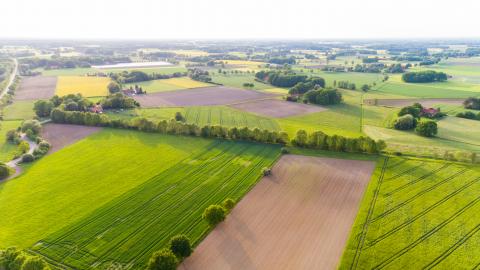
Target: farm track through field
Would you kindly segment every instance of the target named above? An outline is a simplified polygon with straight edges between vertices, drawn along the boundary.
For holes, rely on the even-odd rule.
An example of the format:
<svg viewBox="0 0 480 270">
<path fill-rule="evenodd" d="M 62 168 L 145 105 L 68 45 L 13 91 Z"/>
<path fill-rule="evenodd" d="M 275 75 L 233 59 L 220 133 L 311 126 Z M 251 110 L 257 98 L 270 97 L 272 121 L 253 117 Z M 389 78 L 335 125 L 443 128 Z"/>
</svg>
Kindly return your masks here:
<svg viewBox="0 0 480 270">
<path fill-rule="evenodd" d="M 372 223 L 377 221 L 387 216 L 410 203 L 416 199 L 442 185 L 446 183 L 467 171 L 467 168 L 465 168 L 446 178 L 438 182 L 431 186 L 420 191 L 414 195 L 409 198 L 386 211 L 371 219 Z"/>
<path fill-rule="evenodd" d="M 452 164 L 448 163 L 436 169 L 431 171 L 430 172 L 419 177 L 397 188 L 384 194 L 384 197 L 389 197 L 406 188 L 417 183 L 422 180 L 427 178 L 448 167 Z"/>
<path fill-rule="evenodd" d="M 64 245 L 67 239 L 72 239 L 75 246 L 61 256 L 53 256 L 63 263 L 75 266 L 87 264 L 90 268 L 109 261 L 113 261 L 127 265 L 135 265 L 140 267 L 153 250 L 160 248 L 164 241 L 179 227 L 191 232 L 201 220 L 201 212 L 213 198 L 217 201 L 237 192 L 243 188 L 261 171 L 261 167 L 268 166 L 262 156 L 274 156 L 278 148 L 265 145 L 260 145 L 253 147 L 245 147 L 245 144 L 222 143 L 214 149 L 218 152 L 212 157 L 210 151 L 203 151 L 197 156 L 191 157 L 155 176 L 127 196 L 121 197 L 108 205 L 103 207 L 70 230 L 62 233 L 58 237 L 52 236 L 54 240 L 37 251 L 49 256 L 56 251 L 55 244 Z M 241 165 L 231 166 L 235 161 L 242 162 L 239 158 L 247 154 L 253 164 L 248 167 Z M 179 215 L 173 223 L 162 224 L 161 220 L 168 220 L 172 218 L 171 213 L 181 211 L 186 215 Z M 192 169 L 188 162 L 198 162 L 199 159 L 204 161 Z M 199 208 L 191 209 L 187 207 L 188 202 L 193 202 Z M 163 183 L 162 179 L 180 179 L 177 181 Z M 168 198 L 177 198 L 180 202 L 175 204 Z M 192 239 L 194 243 L 201 235 L 197 234 Z M 214 184 L 208 179 L 218 179 Z M 139 199 L 150 197 L 147 201 Z M 128 246 L 128 255 L 124 250 Z M 92 255 L 88 250 L 95 250 Z M 131 243 L 143 243 L 140 245 Z"/>
<path fill-rule="evenodd" d="M 480 201 L 480 196 L 473 200 L 453 214 L 436 226 L 431 229 L 426 233 L 421 236 L 414 241 L 409 244 L 398 251 L 391 256 L 372 268 L 374 269 L 383 269 L 394 261 L 402 256 L 433 235 L 458 217 L 463 213 L 472 207 Z"/>
<path fill-rule="evenodd" d="M 460 239 L 453 245 L 436 258 L 430 263 L 422 269 L 432 269 L 453 253 L 456 250 L 473 236 L 479 231 L 480 231 L 480 223 L 479 223 L 471 230 Z"/>
<path fill-rule="evenodd" d="M 398 173 L 397 174 L 385 179 L 386 182 L 390 180 L 397 180 L 395 179 L 406 174 L 410 172 L 412 172 L 421 167 L 426 164 L 424 163 L 426 162 L 421 162 L 420 164 L 412 168 L 410 168 Z"/>
<path fill-rule="evenodd" d="M 382 166 L 380 176 L 375 189 L 373 198 L 370 203 L 368 212 L 364 223 L 361 231 L 359 236 L 360 238 L 357 245 L 350 269 L 356 269 L 358 265 L 358 262 L 362 252 L 366 236 L 370 222 L 370 219 L 373 214 L 374 209 L 378 196 L 386 169 L 387 164 L 390 157 L 386 157 Z"/>
<path fill-rule="evenodd" d="M 458 189 L 450 193 L 449 194 L 422 211 L 416 215 L 411 217 L 405 222 L 393 228 L 389 231 L 385 233 L 368 243 L 368 248 L 372 247 L 381 241 L 389 237 L 417 220 L 422 217 L 429 213 L 434 209 L 446 202 L 453 197 L 463 191 L 470 187 L 474 184 L 479 182 L 480 178 L 477 178 L 469 182 Z"/>
</svg>

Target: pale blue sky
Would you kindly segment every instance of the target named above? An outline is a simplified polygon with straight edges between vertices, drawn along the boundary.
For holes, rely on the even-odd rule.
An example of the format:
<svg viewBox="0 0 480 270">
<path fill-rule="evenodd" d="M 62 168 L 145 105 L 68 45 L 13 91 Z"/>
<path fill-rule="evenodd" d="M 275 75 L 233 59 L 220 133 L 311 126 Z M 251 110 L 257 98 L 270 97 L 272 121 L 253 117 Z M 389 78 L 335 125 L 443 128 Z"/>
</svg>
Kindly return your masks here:
<svg viewBox="0 0 480 270">
<path fill-rule="evenodd" d="M 49 38 L 133 38 L 137 39 L 218 38 L 360 38 L 388 38 L 471 37 L 480 37 L 480 1 L 476 0 L 435 0 L 291 0 L 287 1 L 271 0 L 243 0 L 239 1 L 221 0 L 139 0 L 132 1 L 115 0 L 8 0 L 2 2 L 0 37 Z"/>
</svg>

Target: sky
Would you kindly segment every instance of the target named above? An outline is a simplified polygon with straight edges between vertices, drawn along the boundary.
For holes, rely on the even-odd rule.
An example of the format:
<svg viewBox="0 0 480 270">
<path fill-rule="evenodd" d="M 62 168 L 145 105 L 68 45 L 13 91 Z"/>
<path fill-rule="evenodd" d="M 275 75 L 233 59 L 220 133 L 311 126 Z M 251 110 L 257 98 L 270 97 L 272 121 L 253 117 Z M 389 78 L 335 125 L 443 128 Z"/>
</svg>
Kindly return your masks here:
<svg viewBox="0 0 480 270">
<path fill-rule="evenodd" d="M 81 39 L 315 39 L 400 38 L 480 38 L 480 1 L 476 0 L 291 0 L 135 0 L 128 1 L 121 0 L 2 0 L 2 14 L 0 18 L 0 38 Z"/>
</svg>

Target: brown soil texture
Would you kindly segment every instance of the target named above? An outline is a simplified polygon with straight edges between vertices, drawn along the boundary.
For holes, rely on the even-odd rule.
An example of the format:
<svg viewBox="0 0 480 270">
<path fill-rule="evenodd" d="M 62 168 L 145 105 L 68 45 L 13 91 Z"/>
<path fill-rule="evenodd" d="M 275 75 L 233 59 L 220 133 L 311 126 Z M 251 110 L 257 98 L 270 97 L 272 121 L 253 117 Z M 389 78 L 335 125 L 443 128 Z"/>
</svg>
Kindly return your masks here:
<svg viewBox="0 0 480 270">
<path fill-rule="evenodd" d="M 245 111 L 269 117 L 281 118 L 286 117 L 311 113 L 323 111 L 327 110 L 326 108 L 319 106 L 279 100 L 273 99 L 266 100 L 261 100 L 242 103 L 231 105 L 231 107 Z"/>
<path fill-rule="evenodd" d="M 135 99 L 139 102 L 142 107 L 158 107 L 181 106 L 198 106 L 219 105 L 223 105 L 264 98 L 275 96 L 274 94 L 264 93 L 251 90 L 246 90 L 233 88 L 229 87 L 220 86 L 216 87 L 207 87 L 191 89 L 192 90 L 162 92 L 135 96 Z"/>
<path fill-rule="evenodd" d="M 359 207 L 360 202 L 375 166 L 374 162 L 312 157 L 291 155 L 284 155 L 272 170 L 272 175 L 264 178 L 241 200 L 223 222 L 217 226 L 184 262 L 179 269 L 307 269 L 335 269 L 339 262 Z"/>
<path fill-rule="evenodd" d="M 461 105 L 465 99 L 451 98 L 432 98 L 428 99 L 377 99 L 376 105 L 380 106 L 397 107 L 402 107 L 411 105 L 415 103 L 419 103 L 426 107 L 432 107 L 437 104 L 442 104 Z M 373 104 L 375 100 L 365 100 L 365 103 L 369 104 Z"/>
<path fill-rule="evenodd" d="M 42 127 L 41 137 L 48 141 L 52 145 L 48 153 L 50 154 L 60 150 L 67 146 L 72 144 L 92 134 L 101 130 L 101 128 L 99 127 L 82 126 L 78 125 L 60 124 L 48 123 Z"/>
<path fill-rule="evenodd" d="M 14 99 L 17 100 L 29 100 L 48 99 L 54 96 L 56 87 L 57 79 L 56 77 L 48 76 L 34 76 L 32 77 L 23 77 L 18 88 L 15 92 Z"/>
</svg>

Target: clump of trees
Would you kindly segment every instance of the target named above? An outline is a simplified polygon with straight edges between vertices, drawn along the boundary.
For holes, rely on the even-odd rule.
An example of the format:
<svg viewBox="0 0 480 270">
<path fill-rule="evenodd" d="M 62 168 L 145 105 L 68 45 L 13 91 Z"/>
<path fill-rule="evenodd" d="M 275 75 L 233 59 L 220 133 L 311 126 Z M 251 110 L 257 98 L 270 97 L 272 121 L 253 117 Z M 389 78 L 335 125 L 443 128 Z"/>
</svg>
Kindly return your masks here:
<svg viewBox="0 0 480 270">
<path fill-rule="evenodd" d="M 198 81 L 209 83 L 213 80 L 212 79 L 210 76 L 208 71 L 201 70 L 201 69 L 194 68 L 188 70 L 188 76 L 192 79 Z"/>
<path fill-rule="evenodd" d="M 323 89 L 322 88 L 318 89 L 310 90 L 305 94 L 304 99 L 306 100 L 310 103 L 322 105 L 332 105 L 340 103 L 342 100 L 342 94 L 336 89 L 331 88 Z"/>
<path fill-rule="evenodd" d="M 274 57 L 276 58 L 272 58 L 268 59 L 268 62 L 273 64 L 282 65 L 288 64 L 289 65 L 294 65 L 296 63 L 296 59 L 293 57 Z"/>
<path fill-rule="evenodd" d="M 50 268 L 46 262 L 41 258 L 37 256 L 33 256 L 28 254 L 13 247 L 5 250 L 0 250 L 0 269 L 9 270 L 50 270 Z"/>
<path fill-rule="evenodd" d="M 338 81 L 337 85 L 339 88 L 352 90 L 356 90 L 356 86 L 355 83 L 351 83 L 348 81 Z"/>
<path fill-rule="evenodd" d="M 272 71 L 263 71 L 263 70 L 256 73 L 255 76 L 258 80 L 264 81 L 269 83 L 272 85 L 279 87 L 292 87 L 301 82 L 306 82 L 308 78 L 308 76 L 304 75 L 298 75 L 293 72 L 289 71 L 290 72 Z"/>
<path fill-rule="evenodd" d="M 172 74 L 163 74 L 153 73 L 149 74 L 139 70 L 135 70 L 133 71 L 123 71 L 119 73 L 110 73 L 109 76 L 112 80 L 118 84 L 134 83 L 139 82 L 154 80 L 163 79 L 167 79 L 180 77 L 187 76 L 187 72 L 176 72 Z M 114 91 L 110 93 L 115 93 Z"/>
<path fill-rule="evenodd" d="M 317 88 L 321 88 L 325 87 L 325 81 L 323 78 L 319 77 L 307 77 L 305 81 L 299 82 L 296 84 L 289 90 L 289 94 L 297 95 L 301 95 L 313 89 Z"/>
<path fill-rule="evenodd" d="M 409 72 L 403 74 L 402 76 L 402 80 L 406 82 L 413 83 L 422 83 L 435 82 L 439 82 L 446 81 L 448 77 L 446 73 L 442 72 L 439 72 L 431 70 L 430 70 L 425 71 Z"/>
<path fill-rule="evenodd" d="M 121 87 L 120 84 L 114 81 L 113 81 L 109 83 L 107 87 L 110 93 L 112 94 L 117 93 L 121 91 Z"/>
<path fill-rule="evenodd" d="M 463 102 L 463 104 L 466 109 L 479 110 L 480 110 L 480 98 L 471 97 L 467 99 Z"/>
<path fill-rule="evenodd" d="M 135 108 L 140 106 L 140 104 L 134 99 L 130 97 L 126 96 L 121 93 L 116 93 L 108 96 L 100 102 L 100 103 L 104 109 L 130 109 Z"/>
<path fill-rule="evenodd" d="M 39 100 L 34 103 L 34 110 L 37 116 L 40 117 L 49 117 L 52 110 L 55 106 L 54 105 L 51 101 L 47 100 Z"/>
<path fill-rule="evenodd" d="M 394 128 L 398 130 L 410 130 L 415 128 L 417 124 L 417 119 L 415 118 L 410 114 L 404 114 L 396 119 L 394 123 Z"/>
<path fill-rule="evenodd" d="M 350 138 L 344 137 L 339 135 L 335 135 L 331 136 L 319 131 L 308 134 L 305 130 L 299 130 L 296 135 L 296 137 L 292 140 L 292 144 L 301 147 L 305 147 L 317 149 L 344 152 L 373 153 L 377 153 L 386 148 L 386 143 L 382 140 L 376 141 L 368 137 Z"/>
<path fill-rule="evenodd" d="M 432 137 L 436 135 L 438 131 L 437 124 L 435 121 L 429 120 L 425 120 L 427 121 L 420 121 L 415 129 L 415 132 L 420 135 L 426 137 Z"/>
<path fill-rule="evenodd" d="M 243 83 L 243 87 L 248 88 L 253 88 L 254 86 L 254 84 L 252 83 Z"/>
<path fill-rule="evenodd" d="M 480 120 L 480 112 L 477 114 L 474 113 L 469 111 L 465 111 L 467 112 L 461 112 L 456 114 L 456 117 L 468 119 L 475 120 Z"/>
</svg>

